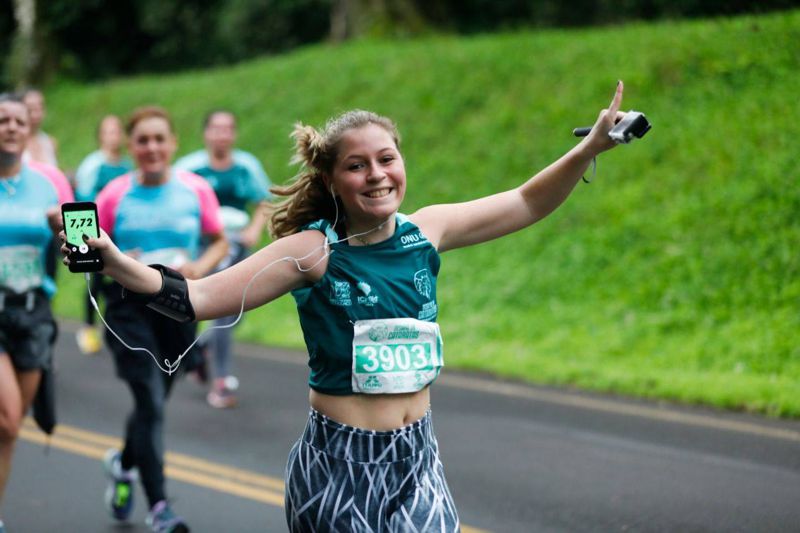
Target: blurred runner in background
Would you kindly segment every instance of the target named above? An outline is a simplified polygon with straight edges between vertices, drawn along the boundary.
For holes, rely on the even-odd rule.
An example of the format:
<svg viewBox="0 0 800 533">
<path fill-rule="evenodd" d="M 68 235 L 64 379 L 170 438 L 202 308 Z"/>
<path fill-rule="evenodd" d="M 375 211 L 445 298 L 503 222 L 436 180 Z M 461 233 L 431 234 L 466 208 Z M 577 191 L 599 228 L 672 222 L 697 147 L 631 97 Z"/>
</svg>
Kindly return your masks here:
<svg viewBox="0 0 800 533">
<path fill-rule="evenodd" d="M 97 195 L 111 180 L 132 170 L 133 165 L 130 159 L 122 155 L 122 149 L 124 141 L 124 134 L 121 120 L 116 115 L 107 115 L 101 119 L 97 129 L 97 138 L 99 149 L 86 156 L 80 164 L 75 175 L 76 196 L 79 201 L 94 201 Z M 76 341 L 81 351 L 86 354 L 98 353 L 102 345 L 99 333 L 95 326 L 95 313 L 88 294 L 86 294 L 85 303 L 85 323 L 76 333 Z M 92 279 L 92 292 L 97 300 L 101 291 L 103 275 L 94 273 Z"/>
<path fill-rule="evenodd" d="M 237 125 L 235 115 L 229 110 L 213 110 L 206 115 L 203 124 L 204 148 L 181 158 L 175 164 L 176 168 L 186 169 L 205 178 L 213 188 L 220 202 L 222 218 L 229 245 L 229 254 L 218 267 L 219 271 L 240 261 L 248 255 L 251 248 L 259 243 L 266 222 L 265 203 L 270 197 L 270 182 L 260 162 L 250 153 L 234 148 L 237 134 Z M 208 404 L 216 408 L 232 408 L 237 402 L 235 391 L 238 387 L 238 381 L 231 373 L 233 327 L 212 330 L 204 344 L 204 349 L 213 353 L 213 382 L 207 397 Z M 213 321 L 214 326 L 230 325 L 235 319 L 235 315 Z M 200 378 L 206 377 L 201 368 Z"/>
<path fill-rule="evenodd" d="M 58 145 L 56 139 L 48 134 L 41 130 L 41 126 L 46 116 L 46 109 L 44 95 L 40 90 L 34 88 L 30 88 L 25 91 L 23 96 L 24 102 L 29 111 L 30 117 L 30 134 L 28 138 L 26 149 L 23 157 L 26 161 L 31 160 L 40 161 L 56 167 L 58 167 L 58 160 L 57 155 Z"/>
<path fill-rule="evenodd" d="M 50 299 L 55 291 L 54 281 L 46 272 L 45 259 L 55 228 L 59 227 L 59 192 L 51 179 L 21 160 L 30 130 L 29 111 L 20 96 L 0 93 L 0 504 L 10 472 L 12 455 L 23 417 L 31 405 L 39 387 L 41 376 L 52 365 L 52 347 L 58 331 L 51 312 Z M 0 533 L 6 529 L 0 517 Z"/>
<path fill-rule="evenodd" d="M 44 95 L 39 89 L 29 88 L 23 94 L 23 101 L 28 109 L 30 124 L 30 131 L 23 156 L 23 160 L 38 170 L 42 171 L 54 184 L 59 192 L 61 203 L 72 200 L 72 187 L 62 172 L 58 169 L 57 152 L 57 143 L 55 139 L 40 129 L 46 115 L 46 111 Z M 46 252 L 45 263 L 46 272 L 49 277 L 55 279 L 57 272 L 57 260 L 59 253 L 60 242 L 55 236 Z M 69 191 L 67 195 L 65 189 Z"/>
</svg>

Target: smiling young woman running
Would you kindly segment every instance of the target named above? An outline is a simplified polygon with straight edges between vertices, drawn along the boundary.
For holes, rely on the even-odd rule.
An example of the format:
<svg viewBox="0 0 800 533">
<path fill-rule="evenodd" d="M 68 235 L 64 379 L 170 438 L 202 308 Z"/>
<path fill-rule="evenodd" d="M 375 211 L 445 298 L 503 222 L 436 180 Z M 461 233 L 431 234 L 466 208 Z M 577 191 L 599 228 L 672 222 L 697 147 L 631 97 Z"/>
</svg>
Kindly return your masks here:
<svg viewBox="0 0 800 533">
<path fill-rule="evenodd" d="M 189 291 L 181 301 L 192 306 L 186 318 L 209 319 L 238 312 L 247 286 L 244 309 L 252 309 L 291 291 L 296 301 L 309 356 L 310 415 L 303 434 L 291 451 L 286 472 L 286 517 L 291 531 L 458 531 L 460 522 L 445 479 L 432 427 L 429 388 L 443 364 L 441 339 L 437 323 L 436 284 L 441 252 L 488 241 L 527 227 L 549 214 L 566 199 L 594 157 L 614 146 L 607 133 L 623 114 L 618 111 L 622 98 L 621 82 L 609 108 L 602 110 L 591 133 L 566 154 L 515 189 L 465 203 L 428 206 L 408 216 L 398 212 L 406 192 L 406 174 L 396 129 L 392 121 L 366 111 L 350 111 L 330 121 L 323 130 L 297 125 L 295 161 L 303 165 L 293 184 L 272 191 L 287 198 L 272 214 L 271 229 L 277 240 L 240 263 L 203 279 L 183 281 L 173 275 L 148 267 L 121 253 L 106 235 L 86 241 L 103 253 L 107 273 L 131 291 L 152 295 L 150 305 L 158 309 Z"/>
</svg>

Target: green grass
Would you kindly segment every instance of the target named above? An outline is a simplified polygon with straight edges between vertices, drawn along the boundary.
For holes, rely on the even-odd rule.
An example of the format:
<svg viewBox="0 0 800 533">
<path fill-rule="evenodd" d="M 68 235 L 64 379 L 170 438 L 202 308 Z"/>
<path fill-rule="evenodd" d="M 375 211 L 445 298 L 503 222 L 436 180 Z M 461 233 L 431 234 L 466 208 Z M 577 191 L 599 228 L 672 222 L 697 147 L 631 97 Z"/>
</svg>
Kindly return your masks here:
<svg viewBox="0 0 800 533">
<path fill-rule="evenodd" d="M 63 81 L 46 92 L 51 110 L 47 128 L 61 140 L 63 166 L 74 167 L 91 148 L 95 124 L 104 112 L 128 113 L 135 105 L 157 102 L 174 113 L 184 153 L 200 145 L 200 116 L 210 107 L 229 106 L 241 117 L 240 145 L 259 155 L 275 182 L 291 177 L 289 131 L 296 120 L 318 125 L 334 113 L 358 106 L 392 116 L 400 126 L 409 181 L 405 213 L 431 203 L 462 201 L 515 186 L 573 146 L 572 127 L 591 124 L 598 111 L 609 103 L 617 78 L 626 81 L 624 108 L 645 111 L 655 127 L 644 139 L 601 156 L 595 183 L 580 186 L 561 209 L 534 227 L 501 240 L 444 254 L 439 297 L 448 366 L 493 372 L 523 380 L 762 412 L 778 416 L 800 416 L 800 193 L 796 149 L 800 120 L 796 94 L 800 76 L 800 11 L 757 17 L 635 25 L 590 30 L 525 32 L 468 38 L 438 37 L 402 42 L 358 42 L 339 47 L 321 46 L 218 70 L 125 79 L 87 87 Z M 290 347 L 303 346 L 292 300 L 285 298 L 251 313 L 237 333 L 240 339 Z M 79 278 L 64 274 L 56 311 L 65 316 L 80 316 Z"/>
</svg>

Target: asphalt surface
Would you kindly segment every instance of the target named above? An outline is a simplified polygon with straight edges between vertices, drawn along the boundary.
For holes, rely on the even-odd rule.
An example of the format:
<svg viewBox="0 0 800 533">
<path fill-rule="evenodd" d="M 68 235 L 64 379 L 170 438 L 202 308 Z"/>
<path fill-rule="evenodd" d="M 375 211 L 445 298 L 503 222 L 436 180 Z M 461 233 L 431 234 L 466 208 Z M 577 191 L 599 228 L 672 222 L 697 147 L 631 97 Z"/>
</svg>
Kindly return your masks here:
<svg viewBox="0 0 800 533">
<path fill-rule="evenodd" d="M 466 532 L 725 531 L 800 531 L 800 423 L 528 386 L 446 370 L 433 388 L 433 417 L 448 480 Z M 195 532 L 286 531 L 282 507 L 282 480 L 287 453 L 303 427 L 308 412 L 305 359 L 301 353 L 238 344 L 235 370 L 241 382 L 239 407 L 231 410 L 213 410 L 204 401 L 205 389 L 190 378 L 183 379 L 174 390 L 167 412 L 168 492 L 176 511 L 186 517 Z M 64 323 L 57 349 L 59 426 L 47 449 L 41 432 L 29 423 L 23 429 L 1 512 L 8 532 L 146 532 L 144 494 L 137 488 L 137 507 L 129 523 L 115 524 L 101 504 L 105 485 L 100 460 L 105 450 L 118 442 L 131 403 L 126 387 L 115 377 L 108 353 L 88 357 L 78 352 L 74 339 L 74 324 Z"/>
</svg>

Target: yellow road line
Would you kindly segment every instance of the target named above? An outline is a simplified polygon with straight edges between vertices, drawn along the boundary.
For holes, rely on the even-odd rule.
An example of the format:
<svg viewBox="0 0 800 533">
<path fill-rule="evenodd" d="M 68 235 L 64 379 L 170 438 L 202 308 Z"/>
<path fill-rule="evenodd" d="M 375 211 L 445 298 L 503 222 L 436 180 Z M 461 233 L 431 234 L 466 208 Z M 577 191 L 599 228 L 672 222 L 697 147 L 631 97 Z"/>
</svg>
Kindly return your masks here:
<svg viewBox="0 0 800 533">
<path fill-rule="evenodd" d="M 283 507 L 283 482 L 277 479 L 171 452 L 166 452 L 165 474 L 170 478 L 253 500 L 272 504 Z M 49 440 L 49 445 L 55 448 L 102 461 L 108 447 L 119 447 L 123 444 L 120 439 L 79 429 L 71 426 L 60 424 L 55 433 Z M 28 417 L 20 431 L 20 437 L 25 440 L 43 445 L 48 445 L 48 437 L 37 429 Z"/>
<path fill-rule="evenodd" d="M 195 472 L 190 470 L 172 466 L 168 463 L 165 467 L 165 473 L 169 478 L 186 482 L 188 483 L 248 499 L 270 504 L 282 508 L 284 505 L 284 499 L 283 494 L 274 492 L 257 487 L 253 487 L 234 481 Z"/>
<path fill-rule="evenodd" d="M 196 458 L 172 452 L 165 453 L 167 465 L 172 464 L 176 466 L 181 466 L 198 470 L 208 473 L 226 477 L 233 481 L 255 485 L 263 488 L 275 490 L 283 494 L 284 488 L 284 481 L 278 479 L 250 472 L 232 467 L 220 465 Z"/>
<path fill-rule="evenodd" d="M 284 491 L 284 484 L 282 480 L 267 476 L 256 474 L 245 470 L 213 463 L 205 460 L 174 452 L 166 452 L 165 457 L 167 465 L 179 466 L 201 471 L 207 473 L 226 477 L 232 480 L 247 483 L 282 492 Z M 67 425 L 59 425 L 57 431 L 58 435 L 102 445 L 106 447 L 121 447 L 120 439 L 87 431 Z"/>
<path fill-rule="evenodd" d="M 219 464 L 175 452 L 166 452 L 165 457 L 165 473 L 168 478 L 266 504 L 283 507 L 284 503 L 283 491 L 284 485 L 282 480 Z M 120 439 L 67 425 L 59 424 L 54 435 L 49 438 L 49 445 L 55 448 L 101 461 L 109 447 L 119 447 L 123 444 Z M 48 437 L 38 429 L 30 418 L 26 418 L 20 432 L 20 438 L 33 443 L 44 445 L 48 445 Z M 462 525 L 462 533 L 489 533 L 484 530 Z"/>
</svg>

